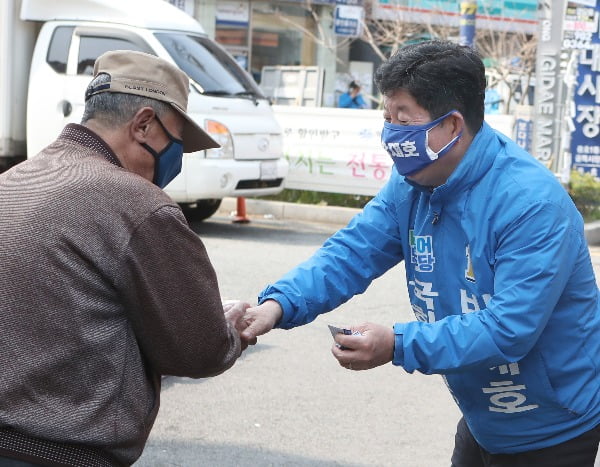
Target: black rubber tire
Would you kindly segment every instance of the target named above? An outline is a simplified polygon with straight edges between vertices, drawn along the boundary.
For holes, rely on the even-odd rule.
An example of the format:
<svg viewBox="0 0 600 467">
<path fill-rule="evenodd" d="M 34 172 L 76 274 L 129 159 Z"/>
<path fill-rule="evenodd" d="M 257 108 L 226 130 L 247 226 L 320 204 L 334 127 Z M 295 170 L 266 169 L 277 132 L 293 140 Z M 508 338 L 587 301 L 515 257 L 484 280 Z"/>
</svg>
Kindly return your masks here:
<svg viewBox="0 0 600 467">
<path fill-rule="evenodd" d="M 182 206 L 183 213 L 188 221 L 192 221 L 197 222 L 202 221 L 210 217 L 217 212 L 221 204 L 222 199 L 205 199 L 201 200 L 198 200 L 195 207 L 186 206 Z"/>
</svg>

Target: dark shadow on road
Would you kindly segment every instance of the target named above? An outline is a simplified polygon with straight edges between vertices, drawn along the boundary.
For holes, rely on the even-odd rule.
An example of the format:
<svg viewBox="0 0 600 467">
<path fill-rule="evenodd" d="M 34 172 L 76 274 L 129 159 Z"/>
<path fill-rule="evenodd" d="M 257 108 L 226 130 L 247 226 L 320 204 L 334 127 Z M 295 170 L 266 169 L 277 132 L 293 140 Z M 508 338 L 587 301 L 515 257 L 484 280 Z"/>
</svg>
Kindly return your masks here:
<svg viewBox="0 0 600 467">
<path fill-rule="evenodd" d="M 189 227 L 202 238 L 209 238 L 214 237 L 230 239 L 244 239 L 266 243 L 276 243 L 303 245 L 323 243 L 329 236 L 337 230 L 340 226 L 293 221 L 267 220 L 260 219 L 254 220 L 247 224 L 237 224 L 225 217 L 213 217 L 202 222 L 192 222 Z"/>
<path fill-rule="evenodd" d="M 179 377 L 166 375 L 162 377 L 161 384 L 161 392 L 164 392 L 176 384 L 183 384 L 187 385 L 196 384 L 200 384 L 212 378 L 195 378 Z M 247 348 L 238 359 L 238 361 L 243 361 L 248 355 L 257 353 L 275 348 L 275 346 L 264 344 L 256 344 Z"/>
<path fill-rule="evenodd" d="M 143 457 L 135 463 L 135 467 L 206 467 L 210 466 L 227 467 L 260 467 L 275 466 L 298 467 L 337 467 L 341 466 L 354 467 L 374 466 L 368 463 L 344 463 L 333 461 L 307 457 L 287 453 L 273 449 L 264 449 L 232 444 L 216 444 L 206 443 L 200 440 L 181 441 L 177 440 L 150 440 L 146 446 Z"/>
</svg>

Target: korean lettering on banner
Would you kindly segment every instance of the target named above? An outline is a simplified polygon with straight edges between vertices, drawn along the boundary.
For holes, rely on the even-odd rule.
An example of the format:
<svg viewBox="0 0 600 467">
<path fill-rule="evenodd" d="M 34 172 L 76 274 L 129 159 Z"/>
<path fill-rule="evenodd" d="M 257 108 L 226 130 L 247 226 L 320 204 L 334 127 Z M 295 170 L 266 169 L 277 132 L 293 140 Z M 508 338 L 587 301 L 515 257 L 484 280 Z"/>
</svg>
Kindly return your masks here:
<svg viewBox="0 0 600 467">
<path fill-rule="evenodd" d="M 296 149 L 291 152 L 286 150 L 286 155 L 291 171 L 303 171 L 313 175 L 335 176 L 342 163 L 347 175 L 355 179 L 372 179 L 383 183 L 389 176 L 391 168 L 391 163 L 388 155 L 382 152 L 349 151 L 345 156 L 345 160 L 341 160 L 321 154 L 328 151 L 328 145 L 334 145 L 340 142 L 341 135 L 339 130 L 332 130 L 325 128 L 315 128 L 301 127 L 297 128 L 287 127 L 283 131 L 285 140 L 297 142 Z"/>
<path fill-rule="evenodd" d="M 309 174 L 328 175 L 334 175 L 334 172 L 328 171 L 328 167 L 336 163 L 332 159 L 325 157 L 321 154 L 315 155 L 310 152 L 307 153 L 299 152 L 294 161 L 287 152 L 285 156 L 289 163 L 295 170 L 302 169 L 307 170 Z"/>
<path fill-rule="evenodd" d="M 600 180 L 600 40 L 598 28 L 598 18 L 600 14 L 600 3 L 596 1 L 594 6 L 570 6 L 568 13 L 572 15 L 571 31 L 565 31 L 565 41 L 570 41 L 568 45 L 574 45 L 579 56 L 577 75 L 574 91 L 574 103 L 573 108 L 575 112 L 573 118 L 574 130 L 571 135 L 572 168 L 581 172 L 587 172 Z"/>
<path fill-rule="evenodd" d="M 336 164 L 334 160 L 321 154 L 315 154 L 309 149 L 303 151 L 299 151 L 292 155 L 286 152 L 285 156 L 292 170 L 302 170 L 306 171 L 311 175 L 315 174 L 322 175 L 334 175 L 334 173 L 327 169 Z M 334 130 L 310 128 L 284 128 L 284 137 L 290 138 L 295 138 L 299 140 L 326 139 L 331 139 L 335 140 L 339 135 L 339 131 Z"/>
<path fill-rule="evenodd" d="M 389 165 L 389 156 L 384 154 L 376 153 L 366 154 L 362 152 L 359 154 L 351 154 L 350 159 L 346 164 L 351 170 L 353 178 L 365 178 L 369 176 L 378 181 L 383 181 L 388 177 Z"/>
</svg>

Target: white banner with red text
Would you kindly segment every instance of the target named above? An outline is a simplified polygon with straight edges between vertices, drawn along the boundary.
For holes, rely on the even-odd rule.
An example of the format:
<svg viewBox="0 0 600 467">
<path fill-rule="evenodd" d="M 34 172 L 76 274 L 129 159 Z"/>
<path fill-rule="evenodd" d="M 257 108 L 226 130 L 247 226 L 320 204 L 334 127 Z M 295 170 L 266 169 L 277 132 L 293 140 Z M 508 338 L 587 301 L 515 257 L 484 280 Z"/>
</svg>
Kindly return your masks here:
<svg viewBox="0 0 600 467">
<path fill-rule="evenodd" d="M 272 106 L 283 133 L 284 154 L 289 163 L 289 173 L 285 183 L 285 188 L 291 189 L 374 196 L 389 178 L 392 168 L 392 160 L 382 146 L 380 141 L 383 122 L 382 110 L 353 109 L 344 109 L 317 107 Z M 514 117 L 510 115 L 486 115 L 486 121 L 494 128 L 511 137 L 513 133 Z"/>
</svg>

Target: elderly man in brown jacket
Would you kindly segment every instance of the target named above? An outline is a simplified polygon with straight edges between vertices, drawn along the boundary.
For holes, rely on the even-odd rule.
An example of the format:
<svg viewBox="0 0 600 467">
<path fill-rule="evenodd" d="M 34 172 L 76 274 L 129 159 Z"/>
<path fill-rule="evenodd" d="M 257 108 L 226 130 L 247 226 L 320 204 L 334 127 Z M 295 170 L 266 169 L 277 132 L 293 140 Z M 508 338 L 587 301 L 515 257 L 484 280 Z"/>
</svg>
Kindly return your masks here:
<svg viewBox="0 0 600 467">
<path fill-rule="evenodd" d="M 55 142 L 36 156 L 0 175 L 0 342 L 0 457 L 19 460 L 17 465 L 66 465 L 81 466 L 130 465 L 140 456 L 158 411 L 161 375 L 205 377 L 219 374 L 232 366 L 243 348 L 236 325 L 248 304 L 239 304 L 224 312 L 216 276 L 201 240 L 189 227 L 180 209 L 161 189 L 180 172 L 182 154 L 218 145 L 186 115 L 189 81 L 183 72 L 159 58 L 135 52 L 107 52 L 97 60 L 93 79 L 86 94 L 86 107 L 82 125 L 68 124 Z"/>
</svg>

